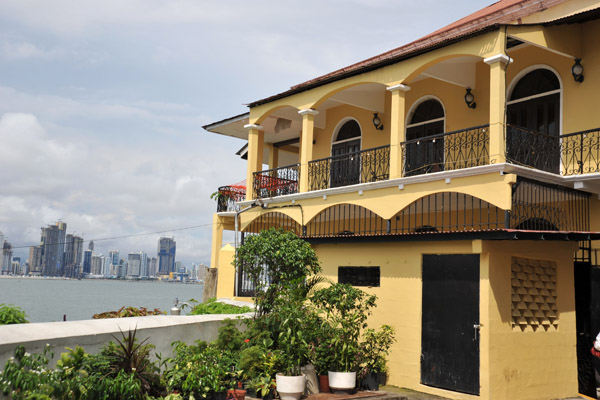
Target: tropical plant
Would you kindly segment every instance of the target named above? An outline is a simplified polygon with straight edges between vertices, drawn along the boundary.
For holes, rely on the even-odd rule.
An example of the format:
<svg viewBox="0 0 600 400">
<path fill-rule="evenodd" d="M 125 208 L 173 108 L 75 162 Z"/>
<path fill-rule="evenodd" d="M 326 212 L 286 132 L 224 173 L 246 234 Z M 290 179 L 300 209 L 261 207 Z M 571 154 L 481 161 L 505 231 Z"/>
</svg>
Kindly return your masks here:
<svg viewBox="0 0 600 400">
<path fill-rule="evenodd" d="M 94 319 L 102 319 L 117 318 L 134 317 L 142 316 L 159 315 L 165 315 L 166 313 L 157 308 L 150 310 L 144 307 L 137 308 L 135 307 L 128 307 L 123 306 L 119 310 L 115 311 L 109 311 L 101 313 L 95 314 L 91 317 Z"/>
<path fill-rule="evenodd" d="M 0 325 L 18 324 L 30 322 L 26 318 L 26 314 L 20 307 L 10 304 L 0 303 Z"/>
<path fill-rule="evenodd" d="M 369 373 L 381 373 L 387 371 L 386 358 L 389 354 L 389 350 L 391 346 L 395 341 L 395 331 L 393 327 L 389 325 L 382 325 L 380 330 L 377 330 L 369 328 L 363 334 L 363 339 L 360 345 L 360 350 L 362 357 L 361 369 L 359 376 L 363 377 Z"/>
<path fill-rule="evenodd" d="M 299 238 L 292 232 L 272 228 L 263 231 L 259 234 L 247 237 L 242 245 L 237 249 L 234 260 L 234 265 L 239 268 L 243 268 L 255 285 L 256 289 L 254 301 L 256 305 L 255 314 L 258 317 L 273 312 L 280 303 L 292 300 L 302 300 L 306 297 L 307 289 L 307 279 L 321 271 L 317 256 L 309 243 Z M 263 279 L 268 275 L 269 279 Z"/>
<path fill-rule="evenodd" d="M 367 293 L 348 284 L 336 283 L 328 287 L 316 290 L 311 297 L 311 301 L 322 315 L 325 332 L 329 332 L 328 344 L 332 355 L 330 368 L 334 371 L 345 372 L 353 372 L 358 370 L 361 361 L 360 344 L 361 331 L 367 328 L 367 319 L 376 303 L 376 296 Z"/>
<path fill-rule="evenodd" d="M 174 342 L 175 357 L 169 360 L 171 368 L 164 373 L 168 390 L 180 392 L 186 398 L 190 396 L 194 398 L 207 398 L 210 394 L 223 392 L 228 388 L 232 387 L 232 383 L 238 376 L 231 370 L 234 365 L 234 357 L 230 352 L 220 349 L 216 345 L 199 342 L 195 345 L 188 345 L 182 342 Z"/>
<path fill-rule="evenodd" d="M 300 303 L 289 303 L 279 307 L 278 311 L 283 317 L 281 323 L 278 339 L 278 348 L 281 353 L 281 374 L 289 376 L 297 376 L 301 375 L 301 367 L 307 364 L 309 357 L 309 346 L 307 342 L 304 320 L 307 318 L 308 310 Z"/>
<path fill-rule="evenodd" d="M 158 368 L 155 363 L 150 360 L 150 352 L 154 349 L 153 345 L 147 343 L 149 337 L 139 342 L 136 337 L 137 329 L 127 331 L 127 334 L 121 331 L 121 338 L 114 337 L 116 344 L 112 342 L 103 350 L 102 354 L 108 362 L 108 367 L 107 376 L 117 379 L 119 382 L 134 379 L 139 383 L 141 393 L 146 393 L 155 394 L 160 383 L 160 378 Z"/>
<path fill-rule="evenodd" d="M 29 399 L 34 398 L 41 399 L 45 398 L 50 399 L 56 385 L 57 380 L 53 370 L 47 368 L 49 361 L 53 356 L 53 352 L 48 344 L 40 354 L 31 354 L 25 351 L 24 346 L 20 345 L 15 348 L 15 355 L 8 360 L 0 374 L 0 389 L 2 394 L 16 400 Z"/>
</svg>

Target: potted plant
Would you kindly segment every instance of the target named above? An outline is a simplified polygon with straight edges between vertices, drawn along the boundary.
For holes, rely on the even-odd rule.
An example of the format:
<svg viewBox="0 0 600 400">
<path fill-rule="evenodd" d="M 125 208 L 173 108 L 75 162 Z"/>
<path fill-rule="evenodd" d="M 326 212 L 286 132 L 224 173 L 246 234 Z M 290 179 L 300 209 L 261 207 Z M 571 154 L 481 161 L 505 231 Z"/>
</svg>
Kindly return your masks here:
<svg viewBox="0 0 600 400">
<path fill-rule="evenodd" d="M 328 287 L 315 291 L 311 297 L 312 302 L 322 315 L 326 328 L 330 333 L 328 340 L 332 356 L 329 374 L 329 386 L 334 391 L 353 391 L 356 385 L 356 374 L 359 369 L 361 357 L 360 350 L 360 343 L 361 331 L 367 327 L 366 320 L 371 313 L 370 309 L 375 306 L 376 296 L 368 294 L 347 284 L 336 283 Z"/>
<path fill-rule="evenodd" d="M 307 316 L 307 310 L 303 304 L 299 301 L 293 301 L 280 305 L 279 309 L 280 315 L 284 316 L 281 322 L 277 345 L 281 355 L 280 362 L 280 373 L 276 374 L 277 391 L 282 400 L 296 400 L 300 398 L 305 389 L 306 383 L 306 375 L 302 373 L 301 368 L 308 363 L 309 347 L 306 341 L 304 329 L 304 321 Z"/>
<path fill-rule="evenodd" d="M 363 333 L 363 340 L 360 345 L 362 358 L 361 369 L 359 375 L 361 383 L 361 388 L 365 390 L 379 390 L 379 385 L 385 383 L 385 378 L 387 369 L 386 364 L 386 358 L 389 353 L 389 349 L 395 341 L 395 336 L 394 328 L 388 325 L 383 325 L 380 330 L 368 329 Z"/>
</svg>

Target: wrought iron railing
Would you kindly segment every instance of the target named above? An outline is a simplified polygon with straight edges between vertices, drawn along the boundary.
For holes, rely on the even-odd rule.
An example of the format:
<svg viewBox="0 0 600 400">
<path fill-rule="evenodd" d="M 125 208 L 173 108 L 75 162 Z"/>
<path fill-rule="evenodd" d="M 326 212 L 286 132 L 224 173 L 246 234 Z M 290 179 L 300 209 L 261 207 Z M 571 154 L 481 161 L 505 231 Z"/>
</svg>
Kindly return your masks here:
<svg viewBox="0 0 600 400">
<path fill-rule="evenodd" d="M 410 176 L 442 171 L 454 170 L 489 164 L 489 125 L 482 125 L 461 130 L 444 133 L 411 140 L 401 143 L 403 159 L 403 176 Z"/>
<path fill-rule="evenodd" d="M 573 133 L 560 136 L 561 156 L 562 167 L 561 172 L 562 175 L 575 175 L 600 172 L 600 128 Z"/>
<path fill-rule="evenodd" d="M 561 152 L 560 137 L 537 132 L 512 125 L 507 125 L 506 130 L 506 158 L 508 162 L 516 164 L 535 168 L 541 170 L 554 173 L 560 173 Z"/>
<path fill-rule="evenodd" d="M 233 186 L 223 186 L 218 188 L 218 191 L 216 195 L 217 203 L 217 212 L 224 212 L 239 211 L 239 205 L 236 203 L 245 200 L 246 192 L 245 188 Z"/>
<path fill-rule="evenodd" d="M 319 190 L 324 189 L 385 180 L 389 179 L 390 151 L 390 147 L 387 145 L 356 152 L 335 156 L 320 159 L 309 162 L 308 171 L 309 175 L 308 180 L 309 191 Z"/>
<path fill-rule="evenodd" d="M 286 166 L 268 170 L 256 172 L 253 175 L 254 199 L 267 198 L 296 193 L 298 192 L 298 185 L 300 170 L 299 164 L 293 164 L 295 165 Z"/>
</svg>

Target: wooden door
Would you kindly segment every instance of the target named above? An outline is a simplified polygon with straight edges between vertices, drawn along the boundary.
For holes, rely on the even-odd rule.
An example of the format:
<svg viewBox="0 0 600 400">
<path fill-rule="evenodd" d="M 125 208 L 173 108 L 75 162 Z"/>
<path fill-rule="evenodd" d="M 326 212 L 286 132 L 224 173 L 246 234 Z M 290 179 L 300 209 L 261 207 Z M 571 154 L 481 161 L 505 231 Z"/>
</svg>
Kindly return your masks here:
<svg viewBox="0 0 600 400">
<path fill-rule="evenodd" d="M 421 355 L 421 383 L 427 385 L 475 395 L 479 395 L 479 341 L 479 254 L 454 255 L 438 254 L 440 255 L 423 255 L 422 287 L 422 332 Z"/>
</svg>

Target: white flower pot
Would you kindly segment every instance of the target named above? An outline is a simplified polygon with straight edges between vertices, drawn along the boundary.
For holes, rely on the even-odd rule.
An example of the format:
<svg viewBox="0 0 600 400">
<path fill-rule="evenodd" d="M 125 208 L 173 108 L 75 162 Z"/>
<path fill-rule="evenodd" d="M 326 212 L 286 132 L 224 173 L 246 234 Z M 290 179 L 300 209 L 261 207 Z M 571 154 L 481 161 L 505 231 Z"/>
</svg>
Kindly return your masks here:
<svg viewBox="0 0 600 400">
<path fill-rule="evenodd" d="M 331 390 L 335 393 L 337 391 L 351 391 L 355 388 L 356 382 L 356 372 L 338 372 L 328 371 L 329 381 L 329 386 Z"/>
<path fill-rule="evenodd" d="M 285 376 L 277 373 L 276 378 L 277 391 L 281 399 L 282 400 L 299 400 L 304 391 L 306 384 L 306 375 L 296 376 Z"/>
</svg>

